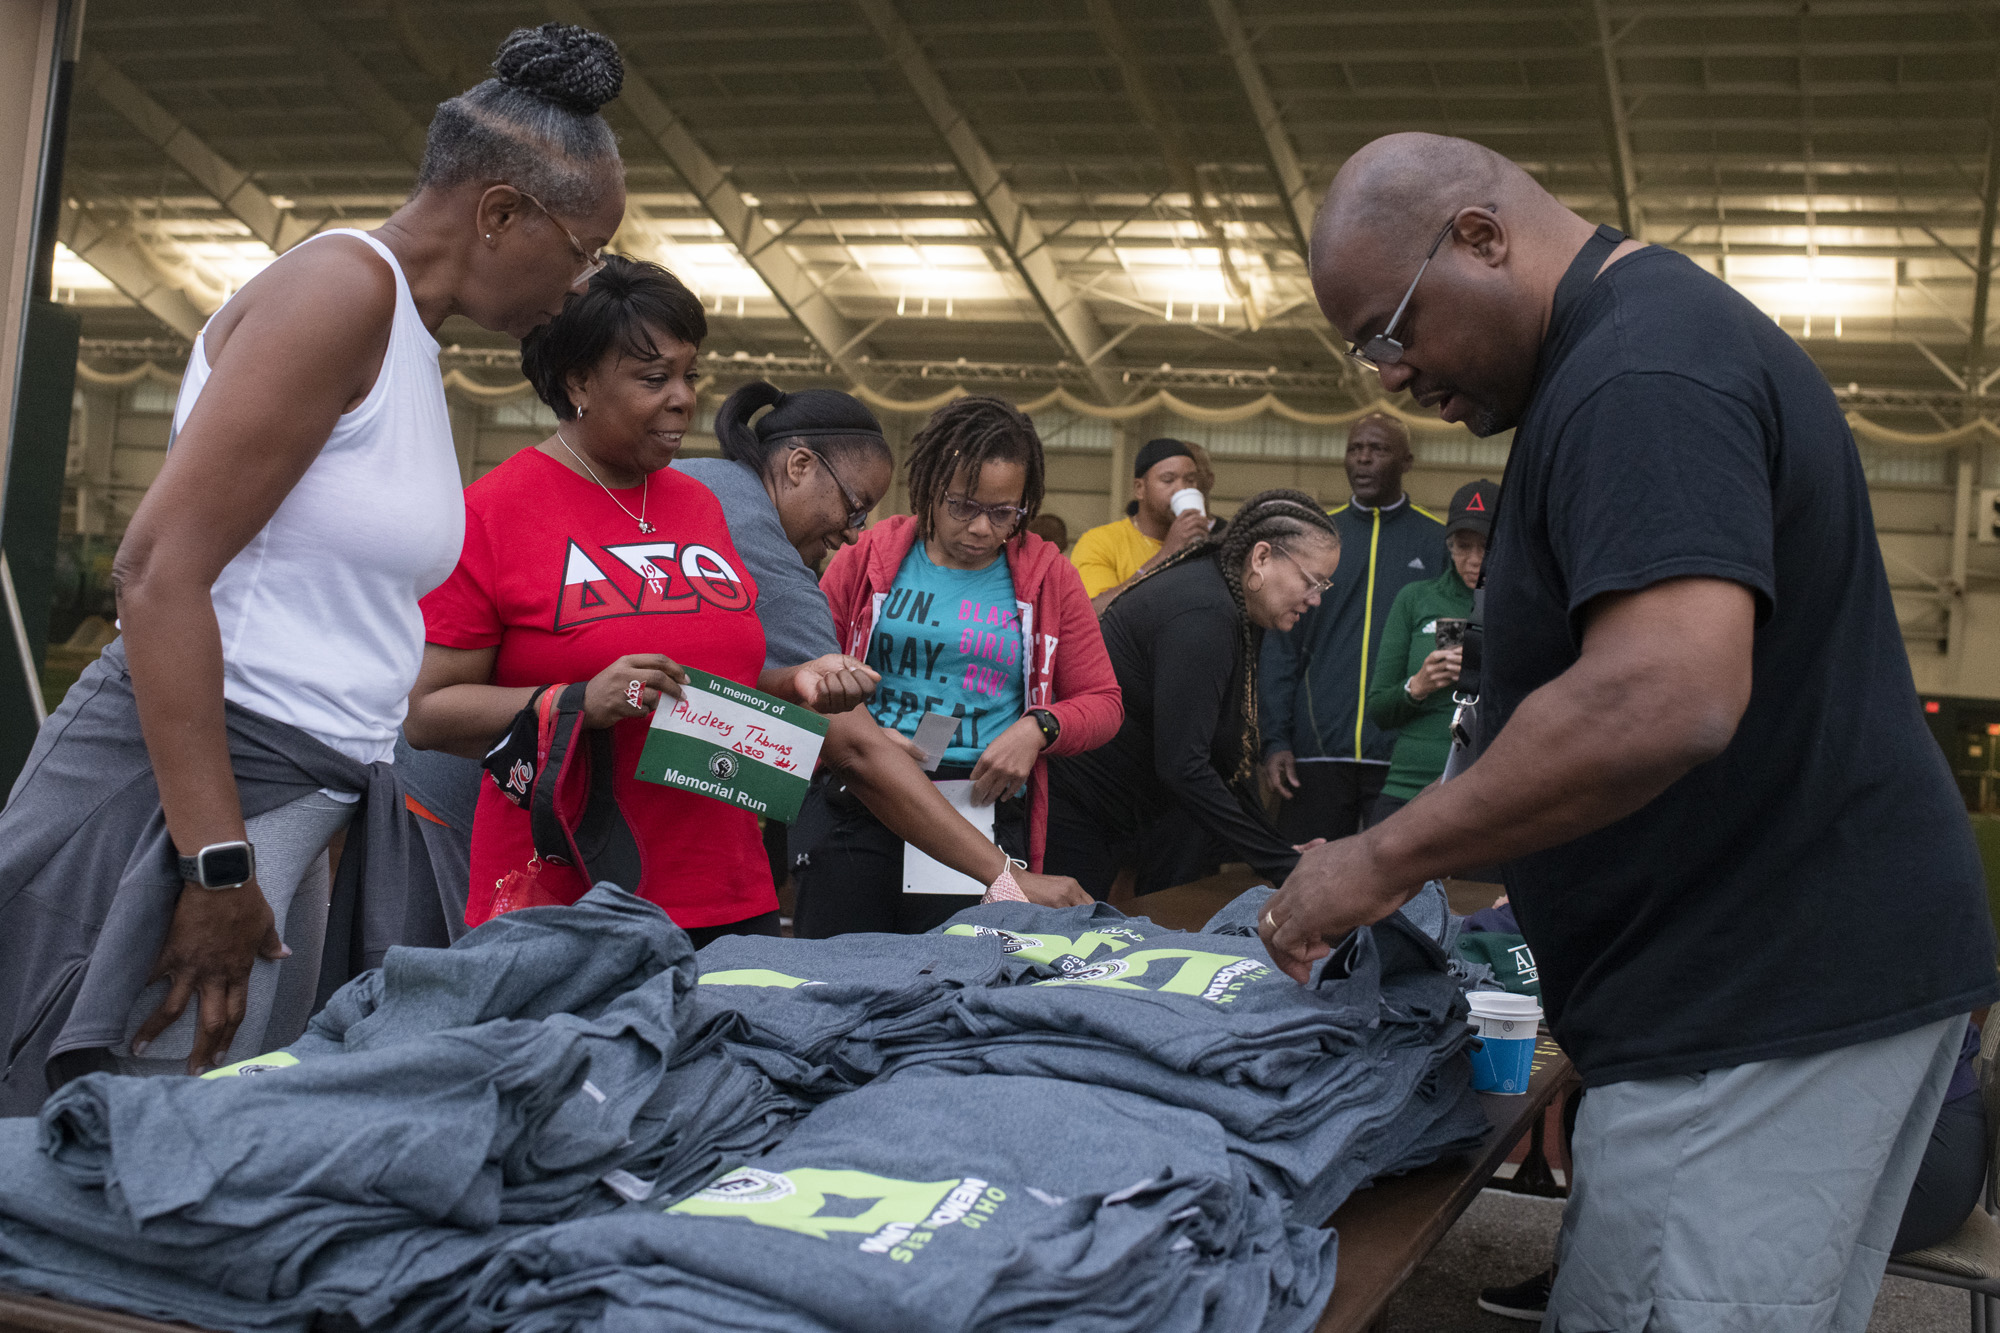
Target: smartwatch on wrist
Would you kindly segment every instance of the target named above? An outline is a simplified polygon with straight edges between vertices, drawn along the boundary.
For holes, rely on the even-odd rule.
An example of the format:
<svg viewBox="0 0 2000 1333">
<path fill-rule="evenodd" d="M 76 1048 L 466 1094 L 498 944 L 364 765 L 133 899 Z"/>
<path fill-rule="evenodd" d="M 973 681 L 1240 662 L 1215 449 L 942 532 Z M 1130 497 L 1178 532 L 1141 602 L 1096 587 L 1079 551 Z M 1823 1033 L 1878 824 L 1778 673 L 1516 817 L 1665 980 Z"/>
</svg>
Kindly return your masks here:
<svg viewBox="0 0 2000 1333">
<path fill-rule="evenodd" d="M 237 840 L 206 845 L 193 856 L 177 856 L 177 866 L 181 880 L 211 890 L 220 890 L 238 887 L 254 877 L 254 848 L 248 841 Z"/>
<path fill-rule="evenodd" d="M 1060 723 L 1053 713 L 1044 708 L 1033 708 L 1026 710 L 1026 715 L 1034 720 L 1040 730 L 1045 749 L 1055 744 L 1060 734 Z"/>
</svg>

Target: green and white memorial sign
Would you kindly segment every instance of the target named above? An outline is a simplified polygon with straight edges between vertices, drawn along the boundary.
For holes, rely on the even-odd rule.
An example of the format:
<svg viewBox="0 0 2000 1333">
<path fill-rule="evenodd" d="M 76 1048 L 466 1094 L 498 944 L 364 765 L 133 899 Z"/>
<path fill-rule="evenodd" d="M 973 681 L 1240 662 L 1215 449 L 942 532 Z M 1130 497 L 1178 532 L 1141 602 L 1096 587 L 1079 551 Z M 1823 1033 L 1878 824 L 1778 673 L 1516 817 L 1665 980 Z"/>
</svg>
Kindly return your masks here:
<svg viewBox="0 0 2000 1333">
<path fill-rule="evenodd" d="M 644 780 L 687 790 L 787 823 L 795 819 L 806 794 L 828 726 L 826 718 L 806 708 L 689 667 L 682 698 L 669 709 L 665 699 L 653 717 L 636 776 Z"/>
</svg>

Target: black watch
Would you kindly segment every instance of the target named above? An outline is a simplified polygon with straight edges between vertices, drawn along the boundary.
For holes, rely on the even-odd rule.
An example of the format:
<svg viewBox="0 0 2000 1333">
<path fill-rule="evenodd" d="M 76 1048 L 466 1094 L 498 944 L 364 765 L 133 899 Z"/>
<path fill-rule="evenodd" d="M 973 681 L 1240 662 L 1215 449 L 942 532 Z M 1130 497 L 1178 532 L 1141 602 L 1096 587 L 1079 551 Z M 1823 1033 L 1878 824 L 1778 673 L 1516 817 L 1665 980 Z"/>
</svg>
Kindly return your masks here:
<svg viewBox="0 0 2000 1333">
<path fill-rule="evenodd" d="M 1058 740 L 1060 733 L 1060 723 L 1053 713 L 1043 708 L 1033 708 L 1026 711 L 1026 715 L 1034 720 L 1039 728 L 1046 748 L 1053 746 Z"/>
<path fill-rule="evenodd" d="M 214 891 L 238 887 L 254 878 L 255 862 L 253 845 L 246 841 L 239 840 L 212 844 L 203 847 L 193 856 L 177 856 L 178 873 L 182 880 Z"/>
</svg>

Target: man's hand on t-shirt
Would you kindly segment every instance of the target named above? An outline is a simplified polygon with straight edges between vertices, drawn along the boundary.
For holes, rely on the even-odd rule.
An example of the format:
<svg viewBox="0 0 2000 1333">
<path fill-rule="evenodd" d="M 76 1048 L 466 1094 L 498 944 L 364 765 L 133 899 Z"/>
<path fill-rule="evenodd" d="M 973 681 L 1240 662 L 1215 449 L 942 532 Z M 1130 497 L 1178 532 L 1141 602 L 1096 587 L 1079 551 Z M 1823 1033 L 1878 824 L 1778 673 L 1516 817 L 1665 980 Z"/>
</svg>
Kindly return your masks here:
<svg viewBox="0 0 2000 1333">
<path fill-rule="evenodd" d="M 880 682 L 880 674 L 859 660 L 842 654 L 827 654 L 794 668 L 791 674 L 790 691 L 799 702 L 819 713 L 830 715 L 847 712 L 871 698 Z"/>
<path fill-rule="evenodd" d="M 1029 901 L 1043 906 L 1060 907 L 1090 904 L 1092 898 L 1075 879 L 1069 877 L 1034 874 L 1026 871 L 1016 871 L 1014 877 L 1017 885 Z"/>
<path fill-rule="evenodd" d="M 666 656 L 658 654 L 634 654 L 617 658 L 587 684 L 583 720 L 585 728 L 603 729 L 630 718 L 646 716 L 654 711 L 663 696 L 670 695 L 678 699 L 687 677 L 684 668 Z"/>
<path fill-rule="evenodd" d="M 971 780 L 973 802 L 977 805 L 992 805 L 1019 789 L 1027 780 L 1044 746 L 1043 732 L 1034 717 L 1023 716 L 986 747 L 974 767 Z"/>
<path fill-rule="evenodd" d="M 1274 963 L 1300 983 L 1307 983 L 1312 963 L 1331 951 L 1331 946 L 1357 928 L 1383 919 L 1413 895 L 1422 884 L 1405 886 L 1391 882 L 1374 856 L 1374 841 L 1367 834 L 1334 840 L 1306 851 L 1279 891 L 1269 899 L 1259 924 L 1259 934 Z"/>
</svg>

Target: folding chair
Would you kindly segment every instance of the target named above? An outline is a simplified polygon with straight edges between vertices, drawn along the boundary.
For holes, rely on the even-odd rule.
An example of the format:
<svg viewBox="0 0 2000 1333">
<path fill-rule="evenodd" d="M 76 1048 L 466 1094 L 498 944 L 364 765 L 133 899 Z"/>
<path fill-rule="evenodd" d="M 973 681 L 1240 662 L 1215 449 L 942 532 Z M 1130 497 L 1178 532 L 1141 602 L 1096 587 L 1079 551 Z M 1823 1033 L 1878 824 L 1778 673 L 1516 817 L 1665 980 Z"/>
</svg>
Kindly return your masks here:
<svg viewBox="0 0 2000 1333">
<path fill-rule="evenodd" d="M 1889 1274 L 1924 1282 L 1961 1288 L 1969 1292 L 1971 1333 L 2000 1333 L 2000 1069 L 1995 1069 L 2000 1046 L 2000 1009 L 1988 1017 L 1983 1033 L 1978 1063 L 1980 1089 L 1989 1135 L 1988 1181 L 1982 1199 L 1956 1233 L 1937 1245 L 1893 1257 L 1886 1268 Z"/>
</svg>

